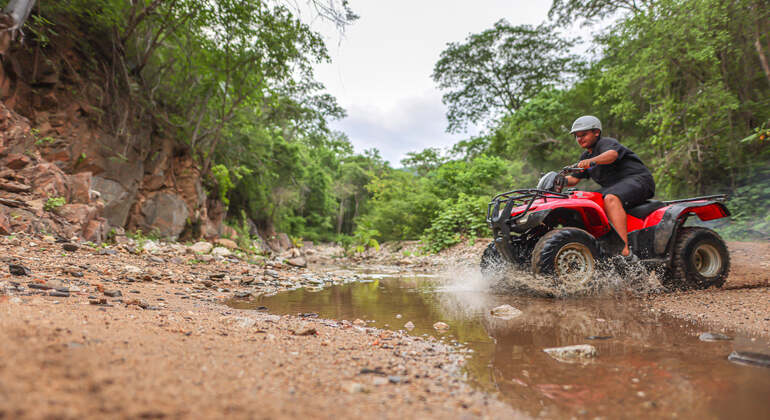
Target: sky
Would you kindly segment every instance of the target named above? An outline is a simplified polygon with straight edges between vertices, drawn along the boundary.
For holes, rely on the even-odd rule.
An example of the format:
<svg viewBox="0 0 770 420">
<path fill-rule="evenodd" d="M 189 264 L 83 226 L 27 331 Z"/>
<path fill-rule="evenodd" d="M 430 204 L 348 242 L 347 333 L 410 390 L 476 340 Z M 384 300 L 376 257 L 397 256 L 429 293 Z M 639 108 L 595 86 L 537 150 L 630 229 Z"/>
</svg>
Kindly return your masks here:
<svg viewBox="0 0 770 420">
<path fill-rule="evenodd" d="M 429 147 L 448 148 L 458 141 L 477 133 L 478 128 L 464 134 L 446 134 L 446 107 L 441 101 L 442 92 L 437 89 L 431 77 L 434 65 L 449 42 L 463 42 L 468 35 L 491 28 L 496 21 L 505 18 L 513 25 L 526 24 L 537 25 L 545 20 L 551 2 L 546 0 L 464 0 L 350 0 L 350 6 L 361 17 L 341 35 L 330 25 L 316 20 L 311 27 L 324 36 L 333 62 L 315 66 L 316 77 L 347 111 L 348 116 L 331 124 L 333 129 L 346 133 L 357 152 L 377 147 L 384 159 L 397 168 L 408 152 L 417 152 Z"/>
</svg>

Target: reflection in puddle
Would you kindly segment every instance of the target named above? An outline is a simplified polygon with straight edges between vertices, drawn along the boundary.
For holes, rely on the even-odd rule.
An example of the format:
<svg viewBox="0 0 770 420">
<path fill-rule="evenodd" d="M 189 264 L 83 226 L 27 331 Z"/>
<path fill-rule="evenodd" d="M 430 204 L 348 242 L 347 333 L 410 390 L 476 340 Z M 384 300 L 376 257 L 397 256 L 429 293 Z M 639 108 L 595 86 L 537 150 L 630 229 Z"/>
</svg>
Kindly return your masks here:
<svg viewBox="0 0 770 420">
<path fill-rule="evenodd" d="M 739 336 L 732 341 L 702 342 L 697 338 L 703 329 L 672 318 L 652 313 L 636 299 L 611 297 L 585 299 L 555 300 L 489 294 L 476 273 L 457 271 L 450 276 L 359 274 L 371 282 L 341 285 L 314 292 L 302 289 L 259 299 L 241 307 L 267 306 L 272 313 L 292 314 L 314 312 L 325 318 L 354 320 L 358 318 L 372 321 L 371 326 L 401 330 L 408 321 L 414 324 L 413 335 L 430 334 L 440 337 L 447 343 L 465 346 L 473 351 L 465 369 L 470 381 L 476 386 L 499 394 L 500 398 L 535 416 L 562 418 L 566 416 L 624 418 L 658 417 L 673 418 L 770 418 L 770 404 L 767 399 L 770 388 L 770 369 L 736 365 L 726 360 L 732 350 L 770 352 L 770 344 Z M 541 349 L 575 344 L 591 344 L 598 349 L 598 357 L 587 363 L 563 363 L 553 359 Z M 492 317 L 489 309 L 508 303 L 524 313 L 510 320 Z M 442 334 L 431 327 L 438 321 L 446 322 L 451 328 Z"/>
</svg>

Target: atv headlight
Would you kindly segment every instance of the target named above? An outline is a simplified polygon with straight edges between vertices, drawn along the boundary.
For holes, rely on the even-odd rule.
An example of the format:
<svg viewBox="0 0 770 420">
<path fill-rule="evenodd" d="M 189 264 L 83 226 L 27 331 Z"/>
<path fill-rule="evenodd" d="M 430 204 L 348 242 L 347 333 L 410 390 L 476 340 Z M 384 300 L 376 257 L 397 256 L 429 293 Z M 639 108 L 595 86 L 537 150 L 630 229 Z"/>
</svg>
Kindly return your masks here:
<svg viewBox="0 0 770 420">
<path fill-rule="evenodd" d="M 529 215 L 530 214 L 525 214 L 524 216 L 517 220 L 516 219 L 516 224 L 522 225 L 527 223 Z"/>
</svg>

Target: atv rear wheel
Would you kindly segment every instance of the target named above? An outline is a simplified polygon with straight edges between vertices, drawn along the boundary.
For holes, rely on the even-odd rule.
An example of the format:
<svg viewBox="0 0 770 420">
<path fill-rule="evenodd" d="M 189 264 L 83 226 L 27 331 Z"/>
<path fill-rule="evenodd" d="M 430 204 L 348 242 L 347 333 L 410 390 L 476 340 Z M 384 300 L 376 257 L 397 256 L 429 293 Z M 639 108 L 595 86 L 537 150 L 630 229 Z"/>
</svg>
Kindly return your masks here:
<svg viewBox="0 0 770 420">
<path fill-rule="evenodd" d="M 722 287 L 726 280 L 729 272 L 730 262 L 729 252 L 725 243 L 717 233 L 710 229 L 699 227 L 687 227 L 681 229 L 676 239 L 671 269 L 664 280 L 664 285 L 671 288 L 680 289 L 704 289 L 711 286 Z"/>
<path fill-rule="evenodd" d="M 545 234 L 536 244 L 532 253 L 532 268 L 534 273 L 543 275 L 552 276 L 564 285 L 571 289 L 583 290 L 588 288 L 597 270 L 596 259 L 599 254 L 597 241 L 592 235 L 581 229 L 569 227 L 553 230 Z"/>
<path fill-rule="evenodd" d="M 508 268 L 509 264 L 503 257 L 497 249 L 493 240 L 484 251 L 481 258 L 480 266 L 481 272 L 483 276 L 488 276 L 499 273 Z"/>
</svg>

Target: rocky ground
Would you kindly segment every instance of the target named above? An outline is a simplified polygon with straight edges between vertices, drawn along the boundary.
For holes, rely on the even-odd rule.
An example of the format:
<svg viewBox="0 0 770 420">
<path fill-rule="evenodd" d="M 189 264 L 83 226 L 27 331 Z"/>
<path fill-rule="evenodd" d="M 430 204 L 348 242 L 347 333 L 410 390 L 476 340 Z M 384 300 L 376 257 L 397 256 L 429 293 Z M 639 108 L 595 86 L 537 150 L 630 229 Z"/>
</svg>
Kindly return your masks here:
<svg viewBox="0 0 770 420">
<path fill-rule="evenodd" d="M 233 251 L 235 244 L 221 239 L 216 247 L 204 242 L 191 245 L 157 243 L 144 239 L 118 238 L 118 244 L 98 247 L 88 243 L 62 242 L 52 237 L 15 235 L 0 238 L 0 412 L 0 418 L 200 418 L 209 417 L 260 418 L 365 416 L 387 418 L 518 417 L 522 416 L 493 397 L 472 389 L 462 380 L 460 368 L 465 357 L 434 340 L 370 328 L 361 320 L 322 320 L 311 317 L 280 316 L 259 310 L 237 310 L 226 306 L 226 301 L 302 287 L 319 288 L 357 280 L 353 277 L 335 277 L 321 270 L 303 268 L 307 261 L 326 264 L 331 261 L 435 270 L 445 266 L 475 265 L 486 241 L 460 245 L 437 256 L 421 256 L 415 243 L 387 244 L 382 251 L 344 260 L 336 258 L 343 250 L 333 247 L 295 249 L 273 258 Z M 717 327 L 770 336 L 770 271 L 764 258 L 770 254 L 770 244 L 729 243 L 734 267 L 725 289 L 652 295 L 644 298 L 655 309 Z"/>
<path fill-rule="evenodd" d="M 53 237 L 0 237 L 0 253 L 4 272 L 0 277 L 0 418 L 292 418 L 377 417 L 381 418 L 518 417 L 510 407 L 466 385 L 459 374 L 464 357 L 435 341 L 366 327 L 363 321 L 350 322 L 275 315 L 256 310 L 235 310 L 224 305 L 225 300 L 298 287 L 320 287 L 356 279 L 336 278 L 285 264 L 286 259 L 236 255 L 222 246 L 208 252 L 209 244 L 190 246 L 124 240 L 124 245 L 97 247 L 72 243 L 57 243 Z"/>
</svg>

